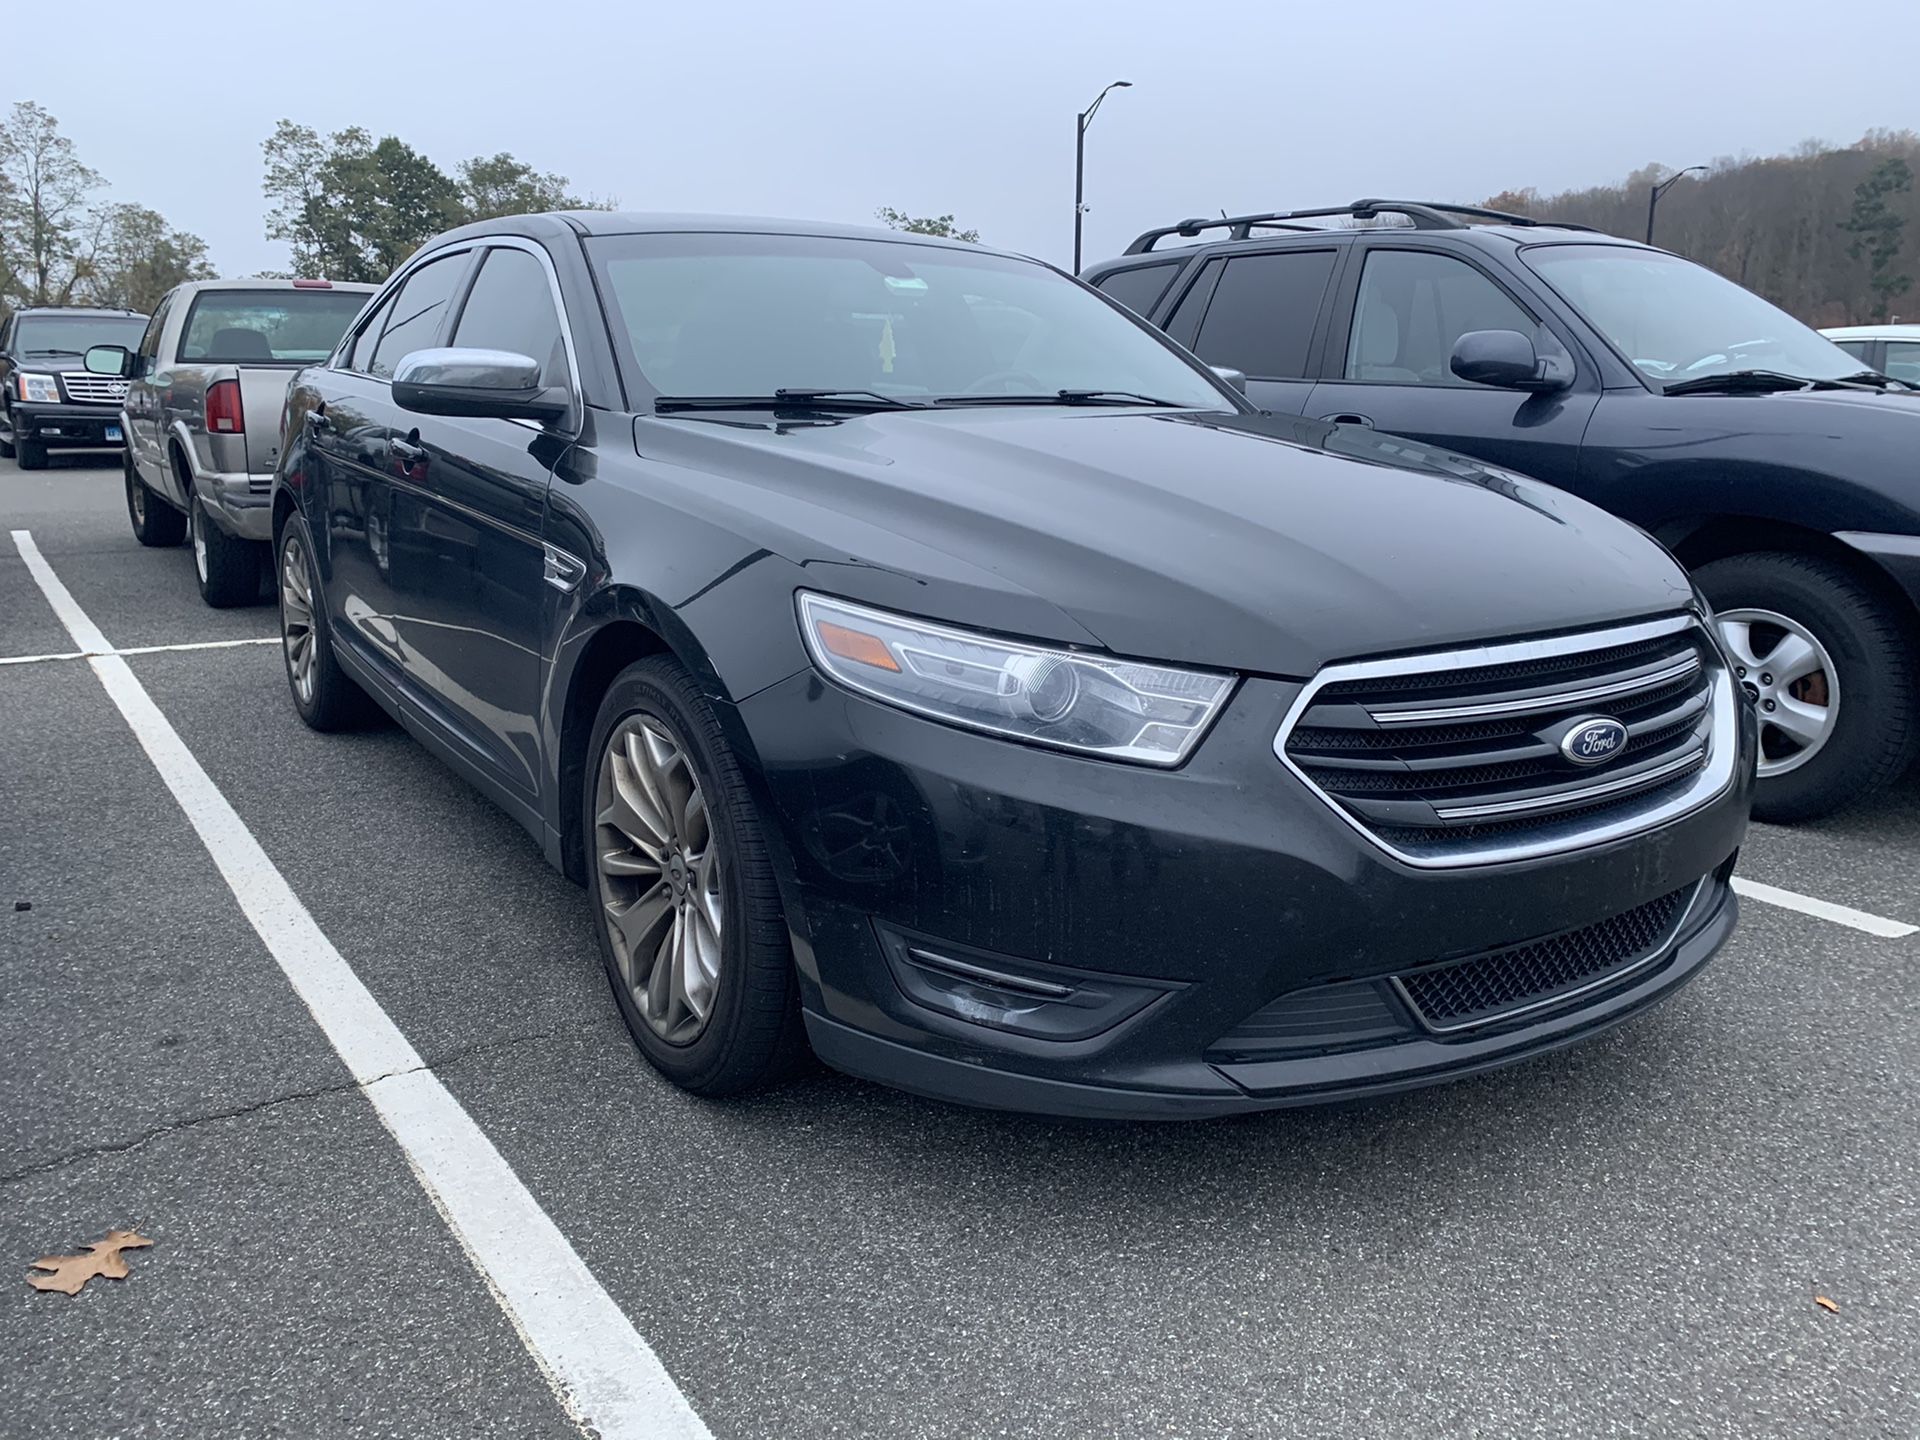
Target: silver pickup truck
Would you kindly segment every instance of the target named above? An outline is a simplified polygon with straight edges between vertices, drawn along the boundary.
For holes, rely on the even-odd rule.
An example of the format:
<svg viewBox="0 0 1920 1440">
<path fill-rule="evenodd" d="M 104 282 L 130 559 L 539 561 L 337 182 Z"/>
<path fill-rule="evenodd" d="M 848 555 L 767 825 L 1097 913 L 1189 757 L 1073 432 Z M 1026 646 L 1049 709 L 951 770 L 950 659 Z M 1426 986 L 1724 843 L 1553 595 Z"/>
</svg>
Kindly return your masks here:
<svg viewBox="0 0 1920 1440">
<path fill-rule="evenodd" d="M 187 283 L 170 290 L 154 311 L 136 351 L 101 345 L 86 353 L 86 369 L 129 381 L 123 408 L 127 504 L 135 536 L 146 546 L 174 545 L 191 538 L 199 588 L 208 605 L 222 607 L 255 602 L 271 532 L 270 489 L 281 446 L 280 423 L 290 378 L 302 367 L 325 360 L 376 286 L 321 281 L 252 279 Z"/>
</svg>

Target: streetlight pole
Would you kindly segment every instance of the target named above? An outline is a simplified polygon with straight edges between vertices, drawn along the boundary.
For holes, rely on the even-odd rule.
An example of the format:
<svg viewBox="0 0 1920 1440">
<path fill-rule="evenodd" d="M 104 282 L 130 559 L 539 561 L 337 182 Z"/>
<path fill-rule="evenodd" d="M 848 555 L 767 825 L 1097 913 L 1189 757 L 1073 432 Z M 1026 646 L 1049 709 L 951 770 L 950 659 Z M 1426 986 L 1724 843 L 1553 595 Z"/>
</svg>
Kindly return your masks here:
<svg viewBox="0 0 1920 1440">
<path fill-rule="evenodd" d="M 1696 165 L 1682 169 L 1663 181 L 1653 185 L 1650 192 L 1646 232 L 1646 244 L 1653 244 L 1655 215 L 1657 204 L 1662 196 L 1669 188 L 1686 175 L 1698 171 L 1705 171 L 1708 167 L 1704 165 Z"/>
<path fill-rule="evenodd" d="M 1088 107 L 1076 117 L 1075 196 L 1074 211 L 1073 274 L 1078 275 L 1081 269 L 1083 216 L 1084 212 L 1084 138 L 1088 125 L 1107 94 L 1117 88 L 1130 88 L 1132 81 L 1118 80 L 1105 87 Z"/>
</svg>

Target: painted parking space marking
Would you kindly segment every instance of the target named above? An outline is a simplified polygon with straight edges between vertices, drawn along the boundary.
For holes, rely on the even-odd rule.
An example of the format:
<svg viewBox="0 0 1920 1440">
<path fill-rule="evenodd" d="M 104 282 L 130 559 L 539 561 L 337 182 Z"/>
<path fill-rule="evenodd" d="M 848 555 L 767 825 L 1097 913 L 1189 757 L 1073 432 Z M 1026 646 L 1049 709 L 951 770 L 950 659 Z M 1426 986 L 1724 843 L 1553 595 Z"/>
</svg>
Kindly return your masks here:
<svg viewBox="0 0 1920 1440">
<path fill-rule="evenodd" d="M 196 831 L 247 918 L 347 1067 L 532 1356 L 566 1413 L 583 1432 L 617 1440 L 710 1440 L 709 1432 L 662 1364 L 477 1124 L 430 1069 L 327 937 L 134 674 L 123 653 L 113 649 L 52 569 L 26 530 L 14 530 L 11 538 L 33 577 Z"/>
<path fill-rule="evenodd" d="M 0 657 L 0 665 L 17 665 L 91 658 L 108 655 L 129 656 L 188 651 L 212 650 L 265 645 L 278 645 L 280 637 L 274 636 L 114 648 L 103 644 L 104 648 L 34 655 Z M 27 532 L 14 532 L 16 537 Z"/>
<path fill-rule="evenodd" d="M 1898 939 L 1915 934 L 1920 928 L 1914 925 L 1736 876 L 1732 882 L 1734 890 L 1743 897 L 1802 913 L 1882 938 Z"/>
</svg>

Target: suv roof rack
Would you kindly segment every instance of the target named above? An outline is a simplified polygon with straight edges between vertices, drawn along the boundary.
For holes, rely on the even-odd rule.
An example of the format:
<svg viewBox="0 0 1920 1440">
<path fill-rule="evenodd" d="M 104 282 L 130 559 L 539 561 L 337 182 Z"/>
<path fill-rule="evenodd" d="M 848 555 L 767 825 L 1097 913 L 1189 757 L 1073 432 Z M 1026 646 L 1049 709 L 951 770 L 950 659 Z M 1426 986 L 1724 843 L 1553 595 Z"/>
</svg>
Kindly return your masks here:
<svg viewBox="0 0 1920 1440">
<path fill-rule="evenodd" d="M 1254 229 L 1312 231 L 1339 228 L 1295 223 L 1304 220 L 1343 217 L 1369 221 L 1382 213 L 1404 215 L 1415 229 L 1440 230 L 1465 228 L 1466 219 L 1488 220 L 1515 226 L 1591 230 L 1588 226 L 1548 220 L 1485 208 L 1426 201 L 1402 201 L 1372 198 L 1359 200 L 1347 206 L 1245 215 L 1215 219 L 1196 218 L 1144 232 L 1127 248 L 1126 255 L 1149 253 L 1160 239 L 1175 235 L 1191 239 L 1210 229 L 1228 229 L 1230 241 L 1246 240 Z"/>
</svg>

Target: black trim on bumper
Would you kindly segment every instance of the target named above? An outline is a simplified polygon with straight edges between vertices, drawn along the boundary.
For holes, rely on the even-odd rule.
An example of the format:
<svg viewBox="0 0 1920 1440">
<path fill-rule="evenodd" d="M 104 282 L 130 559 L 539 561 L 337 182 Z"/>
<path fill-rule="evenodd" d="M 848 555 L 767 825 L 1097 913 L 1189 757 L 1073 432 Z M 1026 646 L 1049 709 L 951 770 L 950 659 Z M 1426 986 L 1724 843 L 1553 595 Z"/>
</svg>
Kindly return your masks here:
<svg viewBox="0 0 1920 1440">
<path fill-rule="evenodd" d="M 51 404 L 13 401 L 10 408 L 15 441 L 26 440 L 52 448 L 116 447 L 124 444 L 124 431 L 119 411 L 114 407 L 93 405 Z M 122 427 L 123 439 L 106 439 L 106 426 Z M 48 426 L 61 430 L 61 434 L 47 434 Z"/>
</svg>

